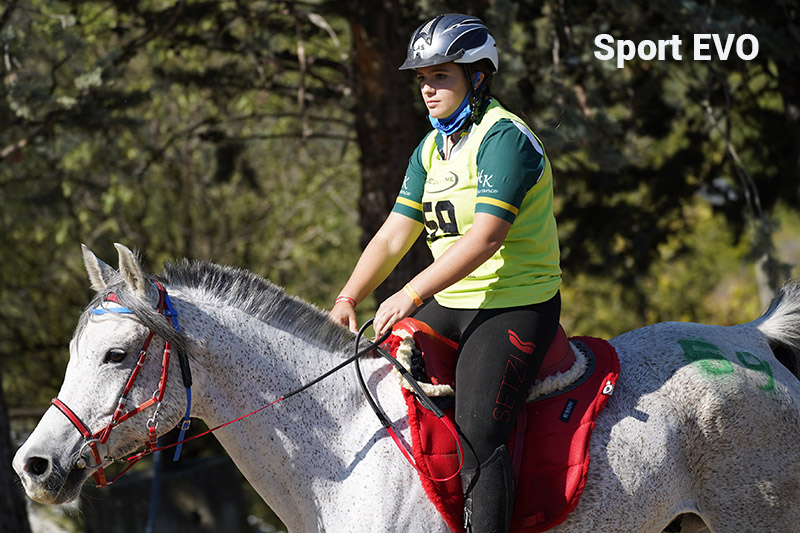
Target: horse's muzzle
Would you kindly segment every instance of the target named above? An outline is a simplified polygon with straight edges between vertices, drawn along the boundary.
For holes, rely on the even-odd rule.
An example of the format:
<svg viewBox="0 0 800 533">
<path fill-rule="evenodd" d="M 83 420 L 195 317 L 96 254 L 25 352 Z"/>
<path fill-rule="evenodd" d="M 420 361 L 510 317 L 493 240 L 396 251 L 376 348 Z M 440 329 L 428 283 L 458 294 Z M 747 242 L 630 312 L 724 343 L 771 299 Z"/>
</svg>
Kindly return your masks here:
<svg viewBox="0 0 800 533">
<path fill-rule="evenodd" d="M 28 496 L 38 502 L 48 504 L 61 504 L 70 502 L 76 499 L 80 493 L 82 485 L 92 470 L 76 468 L 75 464 L 63 466 L 49 454 L 23 447 L 17 453 L 13 461 L 13 467 L 19 477 Z"/>
</svg>

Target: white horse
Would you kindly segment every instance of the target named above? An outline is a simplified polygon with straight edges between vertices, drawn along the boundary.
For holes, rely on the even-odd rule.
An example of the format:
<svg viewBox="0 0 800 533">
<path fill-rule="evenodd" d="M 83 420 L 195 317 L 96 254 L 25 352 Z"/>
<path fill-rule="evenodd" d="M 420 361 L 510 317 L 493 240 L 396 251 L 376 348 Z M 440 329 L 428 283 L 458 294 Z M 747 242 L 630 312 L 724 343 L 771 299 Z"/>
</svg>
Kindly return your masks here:
<svg viewBox="0 0 800 533">
<path fill-rule="evenodd" d="M 800 524 L 800 381 L 775 356 L 784 357 L 794 370 L 800 353 L 800 284 L 786 284 L 764 316 L 748 324 L 726 327 L 681 323 L 663 323 L 626 333 L 611 341 L 620 356 L 621 374 L 617 389 L 599 418 L 591 442 L 591 462 L 585 491 L 575 511 L 552 532 L 660 532 L 683 514 L 714 532 L 795 532 Z M 353 335 L 329 322 L 326 314 L 246 271 L 204 263 L 167 264 L 161 280 L 179 316 L 180 332 L 154 310 L 159 296 L 133 253 L 119 244 L 119 271 L 115 271 L 84 248 L 84 259 L 96 296 L 82 315 L 70 348 L 70 359 L 59 398 L 93 433 L 107 426 L 149 330 L 156 331 L 150 350 L 156 360 L 167 341 L 189 358 L 194 379 L 192 413 L 211 428 L 261 407 L 334 367 L 352 352 Z M 426 496 L 417 475 L 401 455 L 364 400 L 349 368 L 332 375 L 309 389 L 214 433 L 253 487 L 293 533 L 382 531 L 445 532 L 449 529 Z M 97 463 L 76 426 L 57 408 L 50 407 L 13 462 L 30 498 L 55 504 L 74 500 Z M 377 358 L 363 358 L 362 365 L 370 390 L 408 443 L 404 400 L 388 364 Z M 152 408 L 117 425 L 98 448 L 101 457 L 122 457 L 148 440 L 147 418 L 154 416 Z M 166 432 L 180 422 L 187 404 L 178 363 L 173 356 L 164 401 L 158 413 L 158 435 Z M 145 403 L 157 389 L 161 369 L 158 360 L 145 363 L 129 395 L 130 405 Z M 114 312 L 117 305 L 127 306 L 133 313 Z M 109 293 L 116 293 L 120 304 L 107 302 Z M 96 315 L 91 310 L 105 306 L 111 311 Z"/>
</svg>

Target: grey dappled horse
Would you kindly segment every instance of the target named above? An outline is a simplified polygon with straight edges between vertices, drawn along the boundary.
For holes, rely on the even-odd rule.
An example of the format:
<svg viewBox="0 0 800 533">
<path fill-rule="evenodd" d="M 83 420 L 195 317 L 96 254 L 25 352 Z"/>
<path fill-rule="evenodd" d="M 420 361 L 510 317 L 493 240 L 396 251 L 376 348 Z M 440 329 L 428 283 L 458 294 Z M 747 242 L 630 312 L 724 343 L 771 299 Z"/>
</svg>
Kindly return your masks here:
<svg viewBox="0 0 800 533">
<path fill-rule="evenodd" d="M 683 514 L 685 529 L 703 529 L 698 516 L 712 532 L 795 532 L 800 527 L 800 382 L 795 375 L 800 347 L 800 284 L 787 283 L 763 316 L 747 324 L 725 327 L 685 323 L 661 323 L 626 333 L 611 340 L 620 357 L 621 375 L 616 392 L 600 416 L 591 441 L 591 463 L 585 491 L 575 511 L 554 532 L 660 532 Z M 156 311 L 160 295 L 132 252 L 119 244 L 119 271 L 112 269 L 84 248 L 84 259 L 96 296 L 81 316 L 70 349 L 70 359 L 59 398 L 92 434 L 107 426 L 149 331 L 155 331 L 148 360 L 130 391 L 127 407 L 145 404 L 157 393 L 165 341 L 188 357 L 193 377 L 191 413 L 211 428 L 262 407 L 340 363 L 352 350 L 353 335 L 330 322 L 324 312 L 286 294 L 279 288 L 244 270 L 186 261 L 168 266 L 160 279 L 178 316 L 180 331 Z M 350 369 L 342 370 L 305 391 L 214 433 L 254 488 L 294 533 L 377 531 L 444 532 L 448 529 L 425 494 L 414 470 L 406 463 L 361 396 Z M 51 407 L 16 456 L 13 464 L 31 498 L 44 503 L 71 502 L 100 461 L 132 453 L 148 439 L 148 418 L 155 418 L 152 406 L 114 427 L 104 443 L 90 445 L 62 410 Z M 408 443 L 410 439 L 404 419 L 405 403 L 388 364 L 378 358 L 363 358 L 362 365 L 370 390 Z M 187 404 L 178 358 L 171 358 L 156 433 L 164 434 L 182 420 Z M 116 294 L 118 303 L 108 301 L 110 292 Z"/>
</svg>

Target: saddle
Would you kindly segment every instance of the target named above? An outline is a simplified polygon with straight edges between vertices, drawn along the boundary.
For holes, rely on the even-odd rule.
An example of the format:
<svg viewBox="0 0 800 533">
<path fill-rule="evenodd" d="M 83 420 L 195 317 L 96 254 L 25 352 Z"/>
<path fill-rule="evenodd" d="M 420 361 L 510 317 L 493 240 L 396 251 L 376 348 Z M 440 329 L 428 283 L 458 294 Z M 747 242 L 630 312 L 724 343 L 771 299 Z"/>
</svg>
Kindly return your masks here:
<svg viewBox="0 0 800 533">
<path fill-rule="evenodd" d="M 576 506 L 585 485 L 588 471 L 590 438 L 596 419 L 613 392 L 619 375 L 619 364 L 615 350 L 604 340 L 588 337 L 568 338 L 561 326 L 546 355 L 542 366 L 508 443 L 514 469 L 515 487 L 515 503 L 511 531 L 515 533 L 532 533 L 544 531 L 561 523 Z M 413 454 L 426 493 L 453 531 L 463 532 L 462 515 L 464 500 L 459 476 L 442 482 L 459 468 L 459 459 L 452 436 L 442 430 L 434 414 L 422 406 L 409 388 L 403 388 L 411 431 Z M 457 344 L 440 335 L 427 325 L 413 318 L 407 318 L 395 325 L 385 347 L 421 381 L 425 394 L 445 399 L 439 401 L 447 417 L 454 421 L 454 393 Z"/>
</svg>

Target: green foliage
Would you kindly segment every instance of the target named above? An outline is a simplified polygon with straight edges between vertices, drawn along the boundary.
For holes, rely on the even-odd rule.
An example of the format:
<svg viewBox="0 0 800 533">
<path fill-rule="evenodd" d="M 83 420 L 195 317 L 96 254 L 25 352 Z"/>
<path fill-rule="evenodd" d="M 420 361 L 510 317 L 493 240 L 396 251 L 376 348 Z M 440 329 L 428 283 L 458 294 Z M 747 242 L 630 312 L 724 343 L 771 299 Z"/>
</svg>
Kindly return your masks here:
<svg viewBox="0 0 800 533">
<path fill-rule="evenodd" d="M 775 75 L 800 63 L 797 44 L 797 14 L 781 5 L 768 7 L 739 2 L 723 7 L 692 2 L 672 3 L 610 2 L 523 3 L 511 34 L 518 37 L 515 46 L 527 68 L 506 82 L 518 85 L 515 101 L 541 134 L 556 168 L 564 209 L 560 212 L 566 269 L 609 276 L 616 282 L 636 287 L 658 257 L 658 248 L 675 233 L 689 230 L 682 221 L 687 202 L 700 193 L 714 202 L 740 237 L 750 217 L 763 218 L 780 197 L 796 206 L 798 200 L 797 161 L 789 155 L 797 152 L 796 120 L 787 124 L 787 110 L 797 106 L 796 96 L 788 90 L 794 75 Z M 633 41 L 666 38 L 677 32 L 684 41 L 683 60 L 648 61 L 633 59 L 622 69 L 594 58 L 594 37 L 602 32 Z M 693 61 L 690 56 L 694 33 L 756 34 L 762 46 L 757 61 Z"/>
<path fill-rule="evenodd" d="M 78 245 L 84 242 L 112 265 L 117 259 L 111 243 L 118 241 L 145 251 L 149 269 L 158 272 L 163 262 L 188 257 L 247 267 L 309 300 L 325 305 L 353 264 L 342 260 L 340 250 L 358 246 L 356 203 L 360 187 L 347 98 L 346 33 L 343 19 L 330 21 L 293 3 L 143 2 L 47 2 L 32 0 L 18 3 L 0 28 L 0 39 L 7 50 L 0 118 L 11 127 L 0 129 L 0 149 L 6 162 L 0 168 L 0 184 L 5 206 L 2 215 L 3 272 L 8 272 L 0 297 L 2 332 L 0 346 L 9 394 L 17 405 L 43 405 L 54 393 L 66 359 L 66 347 L 76 318 L 89 293 Z M 32 369 L 46 369 L 47 387 Z M 36 376 L 36 386 L 20 376 Z"/>
<path fill-rule="evenodd" d="M 358 130 L 363 147 L 382 125 L 374 110 L 351 100 L 357 83 L 380 91 L 375 79 L 353 80 L 352 8 L 329 2 L 53 2 L 17 0 L 0 12 L 3 84 L 0 135 L 3 271 L 10 273 L 2 289 L 2 361 L 19 404 L 39 403 L 51 393 L 17 378 L 36 367 L 51 369 L 57 382 L 72 324 L 87 295 L 76 244 L 83 241 L 112 263 L 114 240 L 143 249 L 151 269 L 183 256 L 237 265 L 257 271 L 302 297 L 326 306 L 347 275 L 359 251 L 357 200 L 362 186 L 353 124 L 355 116 L 370 127 Z M 771 213 L 780 197 L 789 220 L 798 203 L 798 16 L 789 3 L 708 5 L 696 3 L 606 1 L 450 3 L 447 8 L 475 11 L 493 27 L 501 49 L 501 70 L 495 83 L 512 108 L 525 114 L 545 143 L 556 170 L 566 296 L 580 302 L 565 309 L 565 320 L 593 332 L 611 334 L 656 320 L 681 319 L 728 323 L 754 313 L 751 263 L 768 265 L 773 285 L 795 259 L 782 260 Z M 600 32 L 635 41 L 670 37 L 677 27 L 685 44 L 683 61 L 629 61 L 623 70 L 594 58 L 594 37 Z M 756 34 L 762 48 L 756 61 L 689 61 L 691 34 Z M 393 2 L 412 26 L 440 10 L 430 2 Z M 386 34 L 386 28 L 365 24 L 362 30 L 404 45 L 408 36 Z M 376 188 L 393 197 L 395 179 Z M 727 299 L 724 305 L 708 302 L 706 293 Z M 366 3 L 358 9 L 384 9 L 383 3 Z M 598 311 L 593 300 L 607 304 L 609 312 Z M 408 98 L 418 99 L 410 82 Z"/>
<path fill-rule="evenodd" d="M 714 214 L 706 202 L 698 198 L 683 210 L 685 230 L 674 234 L 658 248 L 649 272 L 643 278 L 641 292 L 629 290 L 603 275 L 579 274 L 575 276 L 567 275 L 564 286 L 564 324 L 568 331 L 578 334 L 587 334 L 608 338 L 639 327 L 658 322 L 673 320 L 728 325 L 749 322 L 762 312 L 754 273 L 755 265 L 748 260 L 749 248 L 746 240 L 737 241 L 732 230 L 725 222 L 721 214 Z M 800 226 L 794 221 L 794 230 L 800 230 Z"/>
</svg>

